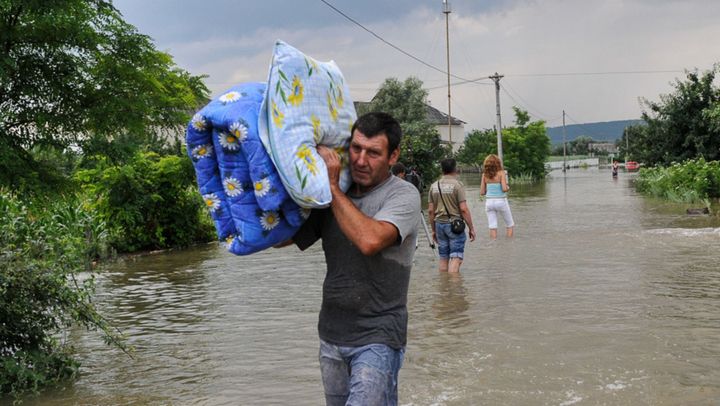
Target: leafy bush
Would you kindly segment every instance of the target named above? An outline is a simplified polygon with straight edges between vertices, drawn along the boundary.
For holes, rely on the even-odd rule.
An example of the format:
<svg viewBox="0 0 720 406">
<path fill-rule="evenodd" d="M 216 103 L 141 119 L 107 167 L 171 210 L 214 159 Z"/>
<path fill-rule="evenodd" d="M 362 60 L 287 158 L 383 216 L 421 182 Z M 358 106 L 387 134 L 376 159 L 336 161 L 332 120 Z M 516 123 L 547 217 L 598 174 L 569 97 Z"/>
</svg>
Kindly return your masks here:
<svg viewBox="0 0 720 406">
<path fill-rule="evenodd" d="M 74 377 L 80 364 L 72 358 L 72 347 L 62 339 L 64 333 L 75 323 L 90 329 L 102 331 L 106 341 L 125 349 L 122 339 L 98 312 L 91 300 L 94 289 L 94 273 L 90 265 L 97 253 L 104 250 L 104 226 L 95 213 L 84 208 L 82 202 L 71 196 L 51 202 L 25 203 L 11 193 L 0 191 L 0 393 L 19 394 L 28 391 L 33 391 L 64 378 Z"/>
<path fill-rule="evenodd" d="M 694 160 L 688 160 L 681 164 L 675 163 L 668 167 L 642 168 L 635 182 L 636 188 L 641 192 L 648 195 L 665 198 L 673 201 L 693 203 L 703 201 L 709 198 L 720 198 L 720 162 L 716 161 L 707 162 L 702 157 Z"/>
<path fill-rule="evenodd" d="M 520 174 L 531 177 L 535 180 L 543 179 L 546 175 L 545 162 L 550 154 L 550 141 L 546 133 L 544 121 L 529 122 L 529 116 L 527 112 L 514 107 L 516 118 L 516 127 L 504 127 L 502 132 L 503 142 L 503 167 L 513 176 Z M 482 166 L 484 160 L 488 154 L 497 154 L 497 137 L 494 129 L 487 129 L 483 131 L 473 130 L 466 138 L 464 144 L 458 152 L 458 160 L 463 163 L 475 166 Z"/>
<path fill-rule="evenodd" d="M 195 242 L 212 240 L 214 231 L 211 221 L 204 211 L 203 203 L 194 182 L 194 174 L 191 162 L 187 157 L 171 156 L 162 157 L 152 152 L 140 152 L 127 164 L 115 166 L 106 164 L 93 169 L 78 172 L 76 178 L 80 181 L 85 192 L 97 199 L 92 205 L 108 225 L 110 244 L 120 252 L 130 252 L 146 249 L 155 249 L 189 245 Z"/>
</svg>

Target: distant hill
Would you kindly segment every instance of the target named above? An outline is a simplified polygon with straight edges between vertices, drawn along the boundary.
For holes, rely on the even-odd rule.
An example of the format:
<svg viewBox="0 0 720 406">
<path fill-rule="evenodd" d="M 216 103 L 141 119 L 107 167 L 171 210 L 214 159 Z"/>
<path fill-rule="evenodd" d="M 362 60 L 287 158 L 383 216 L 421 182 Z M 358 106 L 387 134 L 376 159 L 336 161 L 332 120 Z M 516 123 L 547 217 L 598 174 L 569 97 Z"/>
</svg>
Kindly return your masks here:
<svg viewBox="0 0 720 406">
<path fill-rule="evenodd" d="M 571 141 L 580 136 L 588 136 L 596 141 L 613 142 L 622 137 L 624 129 L 629 126 L 643 123 L 643 120 L 623 120 L 567 125 L 565 126 L 566 136 L 566 141 Z M 558 127 L 551 127 L 547 128 L 547 134 L 550 138 L 552 144 L 561 144 L 563 140 L 563 126 Z"/>
</svg>

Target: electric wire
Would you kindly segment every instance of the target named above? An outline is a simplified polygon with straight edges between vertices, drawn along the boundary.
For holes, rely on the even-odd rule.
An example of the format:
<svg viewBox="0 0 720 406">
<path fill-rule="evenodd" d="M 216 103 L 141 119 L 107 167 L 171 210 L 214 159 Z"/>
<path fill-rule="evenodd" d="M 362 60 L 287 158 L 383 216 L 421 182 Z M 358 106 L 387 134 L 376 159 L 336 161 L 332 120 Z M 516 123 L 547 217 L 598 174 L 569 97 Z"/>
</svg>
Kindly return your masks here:
<svg viewBox="0 0 720 406">
<path fill-rule="evenodd" d="M 565 116 L 571 120 L 574 124 L 579 126 L 590 135 L 593 140 L 602 140 L 605 138 L 595 133 L 589 130 L 581 123 L 568 114 L 566 110 L 565 115 Z"/>
<path fill-rule="evenodd" d="M 510 96 L 510 91 L 518 97 L 523 103 L 519 105 L 524 107 L 529 112 L 534 112 L 536 117 L 541 119 L 548 120 L 549 115 L 536 108 L 529 103 L 523 98 L 519 94 L 519 93 L 515 91 L 511 88 L 507 82 L 501 83 L 501 88 L 509 97 L 517 102 L 518 101 Z"/>
<path fill-rule="evenodd" d="M 331 4 L 325 0 L 319 0 L 334 11 L 353 23 L 372 35 L 382 42 L 401 53 L 422 64 L 434 70 L 444 74 L 449 75 L 459 80 L 467 82 L 474 82 L 482 79 L 467 79 L 448 72 L 429 63 L 404 50 L 388 41 L 373 31 L 363 25 Z"/>
<path fill-rule="evenodd" d="M 510 74 L 505 74 L 506 77 L 548 77 L 571 76 L 582 76 L 605 75 L 617 75 L 640 74 L 650 74 L 673 73 L 680 73 L 685 72 L 682 70 L 645 70 L 641 71 L 617 71 L 583 72 L 543 73 Z"/>
</svg>

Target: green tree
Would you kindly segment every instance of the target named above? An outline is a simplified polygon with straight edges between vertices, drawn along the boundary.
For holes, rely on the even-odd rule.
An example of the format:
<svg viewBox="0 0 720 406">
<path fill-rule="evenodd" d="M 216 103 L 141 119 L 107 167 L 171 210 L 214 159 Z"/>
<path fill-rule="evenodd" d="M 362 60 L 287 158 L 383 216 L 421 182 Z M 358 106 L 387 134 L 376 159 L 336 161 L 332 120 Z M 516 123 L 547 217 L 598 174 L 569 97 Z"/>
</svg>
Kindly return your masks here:
<svg viewBox="0 0 720 406">
<path fill-rule="evenodd" d="M 414 77 L 409 77 L 402 82 L 395 78 L 386 79 L 369 105 L 360 109 L 360 114 L 372 111 L 381 111 L 391 114 L 400 122 L 404 135 L 400 146 L 401 150 L 400 161 L 409 168 L 414 168 L 420 173 L 425 183 L 434 179 L 440 174 L 439 161 L 448 155 L 448 149 L 441 144 L 439 134 L 433 125 L 427 121 L 427 91 L 422 88 L 423 82 Z"/>
<path fill-rule="evenodd" d="M 545 123 L 541 121 L 530 122 L 528 113 L 514 106 L 516 120 L 516 126 L 503 128 L 502 132 L 503 140 L 503 165 L 511 175 L 524 175 L 536 179 L 545 178 L 545 162 L 550 153 L 550 140 L 546 134 Z M 458 159 L 463 163 L 480 166 L 488 154 L 497 154 L 497 145 L 495 129 L 488 129 L 483 131 L 475 130 L 470 133 L 458 153 Z"/>
<path fill-rule="evenodd" d="M 478 130 L 474 128 L 465 139 L 464 143 L 460 148 L 457 154 L 458 161 L 467 165 L 476 166 L 481 166 L 483 161 L 488 154 L 497 152 L 497 137 L 495 129 Z"/>
<path fill-rule="evenodd" d="M 647 162 L 639 156 L 644 152 L 638 149 L 638 145 L 643 145 L 647 143 L 648 129 L 646 125 L 642 124 L 638 124 L 636 125 L 629 126 L 624 129 L 622 137 L 616 141 L 616 145 L 618 148 L 618 156 L 622 159 Z"/>
<path fill-rule="evenodd" d="M 589 136 L 583 135 L 577 137 L 573 140 L 568 143 L 568 152 L 573 155 L 585 155 L 589 154 L 590 150 L 590 144 L 595 141 Z"/>
<path fill-rule="evenodd" d="M 647 165 L 667 165 L 673 162 L 680 162 L 702 156 L 707 161 L 720 160 L 720 87 L 714 84 L 715 78 L 720 66 L 716 65 L 710 70 L 703 73 L 687 71 L 685 80 L 676 80 L 673 93 L 661 95 L 658 102 L 644 101 L 647 108 L 642 117 L 648 126 L 633 128 L 629 134 L 629 155 Z"/>
<path fill-rule="evenodd" d="M 205 100 L 208 92 L 200 77 L 191 75 L 175 66 L 170 55 L 156 50 L 150 38 L 137 32 L 136 28 L 125 22 L 109 0 L 0 0 L 0 152 L 0 183 L 22 187 L 29 174 L 37 171 L 31 151 L 35 147 L 53 148 L 64 152 L 70 147 L 87 146 L 89 155 L 103 151 L 101 146 L 117 139 L 131 139 L 138 145 L 150 137 L 177 133 L 180 126 L 189 119 L 189 112 Z"/>
</svg>

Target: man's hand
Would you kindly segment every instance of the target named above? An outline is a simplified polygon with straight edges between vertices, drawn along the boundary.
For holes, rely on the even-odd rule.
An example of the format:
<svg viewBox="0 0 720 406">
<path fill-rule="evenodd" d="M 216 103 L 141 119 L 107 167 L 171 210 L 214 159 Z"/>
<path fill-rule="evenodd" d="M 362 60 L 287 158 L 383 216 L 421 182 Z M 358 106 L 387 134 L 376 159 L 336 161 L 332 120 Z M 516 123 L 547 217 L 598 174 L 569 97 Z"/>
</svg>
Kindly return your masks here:
<svg viewBox="0 0 720 406">
<path fill-rule="evenodd" d="M 326 146 L 322 145 L 317 145 L 317 152 L 322 158 L 325 162 L 327 168 L 328 176 L 331 187 L 339 185 L 339 180 L 341 167 L 341 163 L 340 158 L 336 151 Z"/>
<path fill-rule="evenodd" d="M 469 232 L 469 237 L 471 242 L 475 241 L 476 237 L 476 233 L 474 229 L 470 229 Z"/>
</svg>

